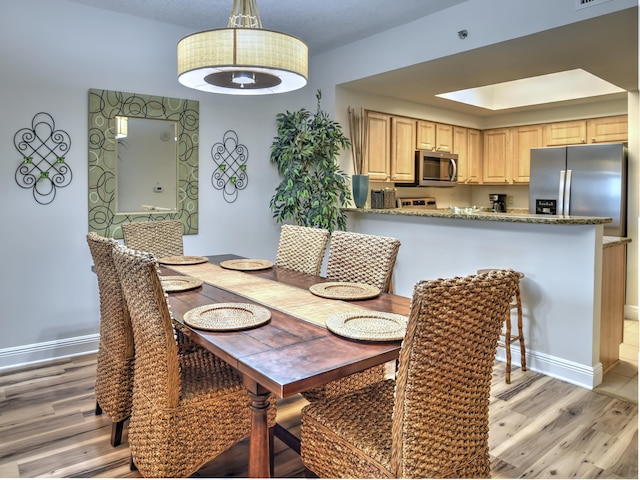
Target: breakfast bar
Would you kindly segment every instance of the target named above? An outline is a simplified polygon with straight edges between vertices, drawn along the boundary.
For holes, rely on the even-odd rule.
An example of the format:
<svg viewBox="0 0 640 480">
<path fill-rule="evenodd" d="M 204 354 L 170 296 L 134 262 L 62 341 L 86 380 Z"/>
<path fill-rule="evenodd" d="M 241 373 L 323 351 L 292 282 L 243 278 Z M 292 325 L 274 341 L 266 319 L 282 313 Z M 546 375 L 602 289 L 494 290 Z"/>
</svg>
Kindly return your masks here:
<svg viewBox="0 0 640 480">
<path fill-rule="evenodd" d="M 521 286 L 524 320 L 524 333 L 527 345 L 527 366 L 533 370 L 591 389 L 602 382 L 603 366 L 600 360 L 600 340 L 603 256 L 603 245 L 613 240 L 603 236 L 603 225 L 611 220 L 603 217 L 585 217 L 536 215 L 520 212 L 495 213 L 481 210 L 470 212 L 455 213 L 452 209 L 365 209 L 348 208 L 348 229 L 370 234 L 392 235 L 401 240 L 402 244 L 394 274 L 394 292 L 409 296 L 415 283 L 423 279 L 464 276 L 486 268 L 511 268 L 525 274 Z M 519 357 L 518 347 L 514 345 L 513 357 L 516 364 Z M 504 350 L 499 349 L 498 358 L 504 359 Z"/>
</svg>

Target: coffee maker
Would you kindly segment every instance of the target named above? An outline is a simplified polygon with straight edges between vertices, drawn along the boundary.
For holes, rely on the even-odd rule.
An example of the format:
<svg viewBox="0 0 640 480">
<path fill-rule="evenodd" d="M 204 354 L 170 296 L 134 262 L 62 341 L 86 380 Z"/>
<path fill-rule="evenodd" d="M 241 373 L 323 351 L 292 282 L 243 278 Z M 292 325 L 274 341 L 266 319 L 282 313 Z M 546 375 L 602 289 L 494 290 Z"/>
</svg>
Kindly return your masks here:
<svg viewBox="0 0 640 480">
<path fill-rule="evenodd" d="M 492 204 L 492 212 L 506 212 L 506 200 L 507 194 L 489 194 L 489 198 Z"/>
</svg>

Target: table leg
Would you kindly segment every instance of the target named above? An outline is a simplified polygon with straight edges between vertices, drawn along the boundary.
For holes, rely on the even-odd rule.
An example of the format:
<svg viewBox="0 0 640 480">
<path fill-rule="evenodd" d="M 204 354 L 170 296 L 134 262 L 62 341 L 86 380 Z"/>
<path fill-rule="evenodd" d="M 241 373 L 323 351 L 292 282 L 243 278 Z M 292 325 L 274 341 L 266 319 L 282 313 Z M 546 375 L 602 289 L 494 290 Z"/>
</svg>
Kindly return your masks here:
<svg viewBox="0 0 640 480">
<path fill-rule="evenodd" d="M 270 392 L 257 383 L 245 377 L 244 383 L 248 391 L 250 399 L 250 408 L 252 412 L 248 473 L 249 477 L 256 478 L 266 478 L 270 477 L 270 452 L 268 418 L 267 412 L 270 405 L 269 398 Z"/>
</svg>

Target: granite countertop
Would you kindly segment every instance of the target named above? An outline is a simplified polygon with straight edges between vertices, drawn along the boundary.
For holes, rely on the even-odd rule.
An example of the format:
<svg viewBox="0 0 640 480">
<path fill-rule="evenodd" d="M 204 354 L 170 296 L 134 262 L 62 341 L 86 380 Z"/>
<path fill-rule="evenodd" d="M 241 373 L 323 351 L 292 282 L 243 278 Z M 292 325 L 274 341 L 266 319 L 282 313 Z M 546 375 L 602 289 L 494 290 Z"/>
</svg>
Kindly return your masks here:
<svg viewBox="0 0 640 480">
<path fill-rule="evenodd" d="M 405 209 L 397 208 L 381 209 L 359 208 L 345 208 L 344 211 L 349 212 L 381 214 L 390 215 L 412 216 L 446 218 L 468 220 L 528 223 L 545 224 L 583 225 L 592 224 L 603 224 L 610 223 L 612 219 L 607 217 L 563 216 L 551 215 L 541 215 L 529 214 L 527 209 L 509 209 L 504 213 L 497 213 L 487 209 L 480 209 L 472 213 L 456 213 L 450 209 Z"/>
<path fill-rule="evenodd" d="M 623 244 L 626 244 L 631 242 L 631 238 L 627 237 L 626 237 L 603 236 L 603 248 L 611 247 Z"/>
</svg>

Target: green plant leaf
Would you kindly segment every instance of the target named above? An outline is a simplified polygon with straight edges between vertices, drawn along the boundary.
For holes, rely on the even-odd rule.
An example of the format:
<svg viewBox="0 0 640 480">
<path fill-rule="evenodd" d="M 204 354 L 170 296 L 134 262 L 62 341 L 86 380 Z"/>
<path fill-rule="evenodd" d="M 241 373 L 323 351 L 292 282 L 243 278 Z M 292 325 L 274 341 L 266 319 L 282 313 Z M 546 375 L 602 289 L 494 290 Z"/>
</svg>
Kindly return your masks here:
<svg viewBox="0 0 640 480">
<path fill-rule="evenodd" d="M 321 93 L 319 89 L 316 94 L 317 102 L 317 112 L 313 114 L 304 108 L 294 112 L 288 112 L 276 114 L 277 132 L 270 149 L 270 162 L 275 164 L 282 179 L 270 201 L 269 205 L 275 219 L 279 222 L 291 219 L 300 225 L 312 226 L 326 228 L 331 231 L 346 228 L 346 216 L 341 209 L 351 197 L 349 181 L 346 174 L 340 170 L 337 160 L 340 151 L 350 147 L 350 141 L 343 133 L 340 124 L 331 120 L 328 114 L 321 109 Z"/>
</svg>

